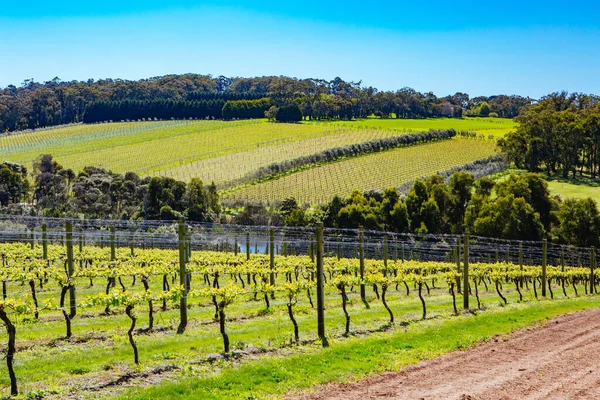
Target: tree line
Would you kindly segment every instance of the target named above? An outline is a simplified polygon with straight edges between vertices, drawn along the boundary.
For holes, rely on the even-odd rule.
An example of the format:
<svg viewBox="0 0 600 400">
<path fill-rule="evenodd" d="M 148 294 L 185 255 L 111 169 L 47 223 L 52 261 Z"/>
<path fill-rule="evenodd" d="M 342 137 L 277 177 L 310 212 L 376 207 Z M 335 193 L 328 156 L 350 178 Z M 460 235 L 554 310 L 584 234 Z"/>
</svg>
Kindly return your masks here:
<svg viewBox="0 0 600 400">
<path fill-rule="evenodd" d="M 189 219 L 195 221 L 219 221 L 221 210 L 216 184 L 205 185 L 201 180 L 196 178 L 187 183 L 166 177 L 140 177 L 132 172 L 121 174 L 97 167 L 86 167 L 76 173 L 72 170 L 63 167 L 50 155 L 42 155 L 34 161 L 32 175 L 32 183 L 28 181 L 26 169 L 14 163 L 0 163 L 0 212 L 12 214 L 35 215 L 54 217 L 73 217 L 82 216 L 93 219 L 152 219 L 175 220 L 184 215 Z"/>
<path fill-rule="evenodd" d="M 519 123 L 518 128 L 499 141 L 499 145 L 507 156 L 516 166 L 533 172 L 544 171 L 549 175 L 559 174 L 566 179 L 570 174 L 574 178 L 587 172 L 594 179 L 600 172 L 600 98 L 593 95 L 561 92 L 548 95 L 534 105 L 524 107 L 516 119 Z"/>
<path fill-rule="evenodd" d="M 264 205 L 248 204 L 238 210 L 224 212 L 215 183 L 207 185 L 196 178 L 187 183 L 166 177 L 141 177 L 131 172 L 120 174 L 94 167 L 87 167 L 77 173 L 63 167 L 49 155 L 42 155 L 34 162 L 31 185 L 27 178 L 27 171 L 15 163 L 0 163 L 0 212 L 5 213 L 59 217 L 72 217 L 83 216 L 96 219 L 151 219 L 174 220 L 181 216 L 193 221 L 221 222 L 254 225 L 312 226 L 320 220 L 328 227 L 353 229 L 362 226 L 369 229 L 422 234 L 470 233 L 476 235 L 515 240 L 538 240 L 546 238 L 559 243 L 588 247 L 600 245 L 600 215 L 596 202 L 591 199 L 570 199 L 562 201 L 550 195 L 547 183 L 537 174 L 512 175 L 502 182 L 497 182 L 487 177 L 476 179 L 472 173 L 457 172 L 448 177 L 438 175 L 415 181 L 404 196 L 396 187 L 384 191 L 354 192 L 347 198 L 336 196 L 327 204 L 313 208 L 299 205 L 294 199 L 285 199 L 278 205 L 267 209 Z"/>
<path fill-rule="evenodd" d="M 591 199 L 570 199 L 563 201 L 550 195 L 547 184 L 538 174 L 511 175 L 506 181 L 496 182 L 487 176 L 476 180 L 472 174 L 464 172 L 456 172 L 446 181 L 443 176 L 436 175 L 424 180 L 416 180 L 405 196 L 393 187 L 382 192 L 372 191 L 363 193 L 356 191 L 346 198 L 336 196 L 327 204 L 316 209 L 301 206 L 292 198 L 285 199 L 278 207 L 268 209 L 263 205 L 248 205 L 233 218 L 236 223 L 254 225 L 284 224 L 290 226 L 311 226 L 318 221 L 323 221 L 326 227 L 355 229 L 362 227 L 367 229 L 406 233 L 431 234 L 460 234 L 466 232 L 476 235 L 513 240 L 539 240 L 546 238 L 557 243 L 587 247 L 600 245 L 600 215 L 596 202 Z"/>
<path fill-rule="evenodd" d="M 366 117 L 373 114 L 384 117 L 407 118 L 448 117 L 460 117 L 469 110 L 478 115 L 496 115 L 507 118 L 516 116 L 522 106 L 531 103 L 532 99 L 519 96 L 481 96 L 472 98 L 465 92 L 438 98 L 433 92 L 422 93 L 410 88 L 403 88 L 396 91 L 380 91 L 373 87 L 363 86 L 362 82 L 347 82 L 338 77 L 330 81 L 321 79 L 300 79 L 281 76 L 242 78 L 213 77 L 209 75 L 186 74 L 182 75 L 170 75 L 133 81 L 112 79 L 64 82 L 57 78 L 44 83 L 26 80 L 19 86 L 10 85 L 0 90 L 0 132 L 23 130 L 80 122 L 151 118 L 222 118 L 223 107 L 227 101 L 243 101 L 269 98 L 278 107 L 293 104 L 299 108 L 305 119 L 346 119 Z"/>
</svg>

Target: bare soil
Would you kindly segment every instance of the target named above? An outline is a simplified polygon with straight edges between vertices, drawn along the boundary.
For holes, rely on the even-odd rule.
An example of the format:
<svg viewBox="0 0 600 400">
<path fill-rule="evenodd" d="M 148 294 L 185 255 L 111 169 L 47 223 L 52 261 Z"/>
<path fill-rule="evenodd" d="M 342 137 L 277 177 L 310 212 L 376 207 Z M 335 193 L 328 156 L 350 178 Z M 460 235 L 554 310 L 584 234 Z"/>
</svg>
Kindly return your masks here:
<svg viewBox="0 0 600 400">
<path fill-rule="evenodd" d="M 536 327 L 521 330 L 506 336 L 498 337 L 465 350 L 455 352 L 403 368 L 398 371 L 372 377 L 350 384 L 331 384 L 296 398 L 301 400 L 392 399 L 467 399 L 471 400 L 516 399 L 600 399 L 600 310 L 589 310 L 558 317 Z"/>
</svg>

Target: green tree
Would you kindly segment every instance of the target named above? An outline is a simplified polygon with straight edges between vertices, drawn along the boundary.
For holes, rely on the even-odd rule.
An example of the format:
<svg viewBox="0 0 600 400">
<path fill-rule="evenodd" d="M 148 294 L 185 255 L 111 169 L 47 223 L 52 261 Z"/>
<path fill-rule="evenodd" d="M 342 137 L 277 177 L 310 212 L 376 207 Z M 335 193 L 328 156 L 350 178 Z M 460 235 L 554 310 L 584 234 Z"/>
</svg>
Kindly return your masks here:
<svg viewBox="0 0 600 400">
<path fill-rule="evenodd" d="M 479 116 L 484 117 L 488 117 L 490 114 L 491 109 L 488 103 L 484 101 L 484 102 L 481 103 L 479 107 Z"/>
<path fill-rule="evenodd" d="M 450 177 L 450 188 L 454 199 L 453 203 L 451 221 L 453 225 L 453 232 L 460 233 L 464 232 L 464 218 L 465 212 L 472 195 L 472 191 L 474 184 L 474 179 L 473 175 L 463 172 L 457 172 Z"/>
<path fill-rule="evenodd" d="M 294 104 L 289 104 L 287 105 L 281 106 L 277 112 L 276 117 L 277 122 L 298 122 L 302 120 L 302 113 L 298 105 Z"/>
<path fill-rule="evenodd" d="M 597 203 L 591 198 L 585 199 L 566 199 L 560 206 L 558 213 L 558 218 L 559 224 L 555 229 L 554 233 L 562 243 L 583 247 L 600 246 L 600 217 Z"/>
<path fill-rule="evenodd" d="M 411 223 L 411 229 L 416 230 L 421 224 L 422 220 L 420 214 L 421 208 L 424 202 L 428 201 L 428 196 L 426 184 L 421 180 L 417 180 L 413 185 L 407 196 L 405 200 Z"/>
<path fill-rule="evenodd" d="M 480 236 L 485 236 L 501 238 L 513 240 L 541 240 L 544 235 L 544 228 L 540 220 L 539 214 L 533 208 L 533 207 L 522 198 L 516 198 L 511 194 L 486 202 L 474 222 L 473 233 Z"/>
<path fill-rule="evenodd" d="M 421 218 L 423 223 L 427 228 L 428 233 L 435 234 L 439 233 L 441 230 L 441 214 L 437 204 L 433 198 L 430 198 L 428 201 L 424 202 L 421 208 L 420 213 Z"/>
<path fill-rule="evenodd" d="M 410 220 L 408 210 L 405 203 L 399 200 L 394 206 L 390 214 L 390 226 L 393 231 L 401 233 L 408 232 L 410 225 Z"/>
</svg>

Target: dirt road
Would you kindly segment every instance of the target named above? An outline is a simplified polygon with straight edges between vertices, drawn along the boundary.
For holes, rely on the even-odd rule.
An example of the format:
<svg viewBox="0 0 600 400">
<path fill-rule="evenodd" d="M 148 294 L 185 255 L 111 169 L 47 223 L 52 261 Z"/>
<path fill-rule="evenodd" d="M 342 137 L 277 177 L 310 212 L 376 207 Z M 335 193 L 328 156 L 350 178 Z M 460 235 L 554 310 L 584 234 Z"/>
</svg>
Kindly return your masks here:
<svg viewBox="0 0 600 400">
<path fill-rule="evenodd" d="M 480 344 L 466 350 L 454 352 L 404 368 L 399 371 L 369 378 L 350 384 L 334 384 L 321 388 L 317 392 L 296 398 L 301 400 L 392 399 L 474 399 L 478 400 L 501 399 L 600 399 L 600 310 L 590 310 L 555 318 L 538 327 L 519 331 L 511 335 Z"/>
</svg>

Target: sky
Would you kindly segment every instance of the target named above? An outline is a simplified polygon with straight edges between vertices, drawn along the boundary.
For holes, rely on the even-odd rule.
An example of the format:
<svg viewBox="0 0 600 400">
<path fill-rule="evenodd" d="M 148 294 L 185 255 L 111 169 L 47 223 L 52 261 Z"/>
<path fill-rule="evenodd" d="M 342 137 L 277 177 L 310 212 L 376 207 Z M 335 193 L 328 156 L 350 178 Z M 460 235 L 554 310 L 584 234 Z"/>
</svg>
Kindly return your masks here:
<svg viewBox="0 0 600 400">
<path fill-rule="evenodd" d="M 549 93 L 562 90 L 600 94 L 600 3 L 589 1 L 570 2 L 540 1 L 465 2 L 439 1 L 309 1 L 293 2 L 225 0 L 217 2 L 136 0 L 70 1 L 5 1 L 0 7 L 0 86 L 20 85 L 26 78 L 44 82 L 57 77 L 65 81 L 107 78 L 138 79 L 170 74 L 193 73 L 232 76 L 282 75 L 301 78 L 345 79 L 383 90 L 395 90 L 406 87 L 443 96 L 461 91 L 471 95 L 516 94 L 538 98 Z"/>
</svg>

